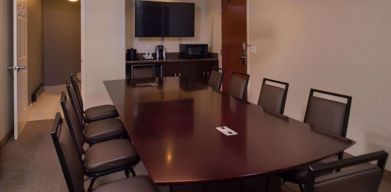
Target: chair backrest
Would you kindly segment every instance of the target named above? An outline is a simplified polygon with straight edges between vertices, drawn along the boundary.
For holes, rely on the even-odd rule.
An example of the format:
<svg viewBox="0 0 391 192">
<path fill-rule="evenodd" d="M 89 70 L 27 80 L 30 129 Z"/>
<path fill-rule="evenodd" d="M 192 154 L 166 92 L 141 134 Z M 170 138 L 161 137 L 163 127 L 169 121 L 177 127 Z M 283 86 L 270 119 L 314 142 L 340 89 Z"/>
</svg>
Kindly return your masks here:
<svg viewBox="0 0 391 192">
<path fill-rule="evenodd" d="M 72 83 L 73 81 L 71 77 L 66 84 L 67 94 L 69 97 L 69 99 L 75 111 L 76 111 L 77 117 L 81 125 L 83 125 L 85 124 L 84 115 L 82 104 L 80 104 L 80 100 L 82 102 L 79 98 L 78 94 L 80 94 L 77 83 Z"/>
<path fill-rule="evenodd" d="M 64 91 L 61 96 L 61 105 L 65 119 L 67 123 L 67 125 L 76 145 L 80 155 L 81 156 L 84 152 L 83 148 L 84 142 L 83 128 L 79 121 L 77 117 L 77 114 L 74 108 L 70 102 L 67 98 L 67 97 Z"/>
<path fill-rule="evenodd" d="M 247 74 L 243 74 L 234 72 L 231 77 L 229 89 L 229 93 L 235 98 L 241 100 L 246 100 L 246 97 L 247 87 L 249 79 L 249 75 Z"/>
<path fill-rule="evenodd" d="M 274 80 L 265 78 L 264 77 L 258 101 L 258 105 L 274 113 L 281 114 L 285 113 L 284 112 L 285 106 L 289 85 L 288 83 Z"/>
<path fill-rule="evenodd" d="M 78 152 L 73 140 L 67 127 L 65 123 L 64 124 L 60 114 L 61 113 L 57 113 L 55 118 L 53 130 L 51 131 L 51 135 L 57 154 L 60 163 L 69 191 L 78 192 L 84 192 L 84 183 L 83 176 L 84 178 L 83 166 Z"/>
<path fill-rule="evenodd" d="M 219 91 L 221 87 L 223 77 L 223 73 L 221 72 L 217 69 L 212 69 L 214 70 L 211 70 L 208 82 L 208 85 L 212 88 L 217 91 Z"/>
<path fill-rule="evenodd" d="M 324 164 L 320 164 L 309 167 L 305 185 L 304 192 L 336 192 L 343 191 L 366 192 L 374 192 L 378 191 L 381 181 L 388 154 L 384 151 L 377 152 L 342 160 Z M 377 161 L 377 165 L 370 164 L 371 161 Z M 332 174 L 325 175 L 325 174 L 330 173 Z"/>
<path fill-rule="evenodd" d="M 315 128 L 319 128 L 328 132 L 339 136 L 346 137 L 350 111 L 351 101 L 352 103 L 352 97 L 350 96 L 328 92 L 314 89 L 311 89 L 310 92 L 304 121 Z"/>
<path fill-rule="evenodd" d="M 75 96 L 75 97 L 76 100 L 74 100 L 78 102 L 76 103 L 82 112 L 84 111 L 83 106 L 84 105 L 83 100 L 81 94 L 80 88 L 77 81 L 77 78 L 74 73 L 71 73 L 69 80 L 71 86 L 69 87 L 73 89 Z"/>
<path fill-rule="evenodd" d="M 72 80 L 68 81 L 66 85 L 67 93 L 69 97 L 69 99 L 72 105 L 75 110 L 77 115 L 77 119 L 78 119 L 81 125 L 84 125 L 85 121 L 84 120 L 84 114 L 83 109 L 80 104 L 76 91 L 77 88 L 74 87 L 71 82 L 73 81 L 70 81 Z"/>
<path fill-rule="evenodd" d="M 149 78 L 153 78 L 156 77 L 156 68 L 154 64 L 138 64 L 136 65 L 132 65 L 131 68 L 131 79 Z"/>
</svg>

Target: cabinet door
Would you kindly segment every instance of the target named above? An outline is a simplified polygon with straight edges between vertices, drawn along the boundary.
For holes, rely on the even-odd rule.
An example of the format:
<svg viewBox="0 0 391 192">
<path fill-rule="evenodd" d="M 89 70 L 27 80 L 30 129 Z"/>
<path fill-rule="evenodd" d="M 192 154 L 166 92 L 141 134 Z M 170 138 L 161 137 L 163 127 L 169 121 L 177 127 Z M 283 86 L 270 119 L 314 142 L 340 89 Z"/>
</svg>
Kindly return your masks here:
<svg viewBox="0 0 391 192">
<path fill-rule="evenodd" d="M 168 62 L 163 64 L 162 63 L 163 75 L 164 77 L 175 76 L 179 74 L 180 72 L 180 70 L 178 68 L 181 66 L 177 64 L 179 63 L 173 62 Z"/>
</svg>

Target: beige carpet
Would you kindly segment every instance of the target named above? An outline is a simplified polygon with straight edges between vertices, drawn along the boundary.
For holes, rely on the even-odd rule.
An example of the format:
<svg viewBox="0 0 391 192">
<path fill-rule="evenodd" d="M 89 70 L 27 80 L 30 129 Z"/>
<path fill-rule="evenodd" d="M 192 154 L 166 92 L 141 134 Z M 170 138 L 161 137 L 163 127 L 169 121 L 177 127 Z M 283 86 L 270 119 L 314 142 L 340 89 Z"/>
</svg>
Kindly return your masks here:
<svg viewBox="0 0 391 192">
<path fill-rule="evenodd" d="M 49 133 L 52 126 L 52 120 L 43 120 L 41 121 L 34 121 L 27 124 L 18 141 L 9 141 L 1 151 L 0 158 L 0 191 L 11 191 L 9 192 L 30 191 L 34 192 L 43 191 L 67 191 L 66 185 L 57 158 Z"/>
</svg>

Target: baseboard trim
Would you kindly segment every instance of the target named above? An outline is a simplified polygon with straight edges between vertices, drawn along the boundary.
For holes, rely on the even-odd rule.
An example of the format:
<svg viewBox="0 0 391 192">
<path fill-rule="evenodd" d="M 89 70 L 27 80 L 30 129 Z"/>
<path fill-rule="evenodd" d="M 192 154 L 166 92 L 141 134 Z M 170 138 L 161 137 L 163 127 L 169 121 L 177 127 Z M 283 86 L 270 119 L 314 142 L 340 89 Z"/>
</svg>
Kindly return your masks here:
<svg viewBox="0 0 391 192">
<path fill-rule="evenodd" d="M 36 101 L 37 101 L 37 100 L 39 96 L 43 92 L 44 88 L 43 84 L 40 84 L 35 90 L 32 94 L 31 97 L 31 101 L 32 103 Z"/>
</svg>

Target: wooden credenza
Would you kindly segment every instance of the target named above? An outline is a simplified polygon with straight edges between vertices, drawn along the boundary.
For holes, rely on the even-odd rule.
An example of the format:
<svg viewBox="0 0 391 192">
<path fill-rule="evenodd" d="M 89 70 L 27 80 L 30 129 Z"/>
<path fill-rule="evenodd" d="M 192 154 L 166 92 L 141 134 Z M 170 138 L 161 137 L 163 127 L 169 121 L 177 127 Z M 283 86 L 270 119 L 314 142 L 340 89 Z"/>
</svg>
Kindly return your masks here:
<svg viewBox="0 0 391 192">
<path fill-rule="evenodd" d="M 131 75 L 132 65 L 153 64 L 159 67 L 161 67 L 162 71 L 162 75 L 165 77 L 174 76 L 183 76 L 193 81 L 197 81 L 201 82 L 206 83 L 208 79 L 211 68 L 217 68 L 219 63 L 218 56 L 217 54 L 211 54 L 211 57 L 206 58 L 194 59 L 186 59 L 180 58 L 177 53 L 168 53 L 165 60 L 147 60 L 143 59 L 128 61 L 126 63 L 126 70 L 127 78 L 130 79 Z M 139 54 L 138 58 L 142 58 Z"/>
</svg>

